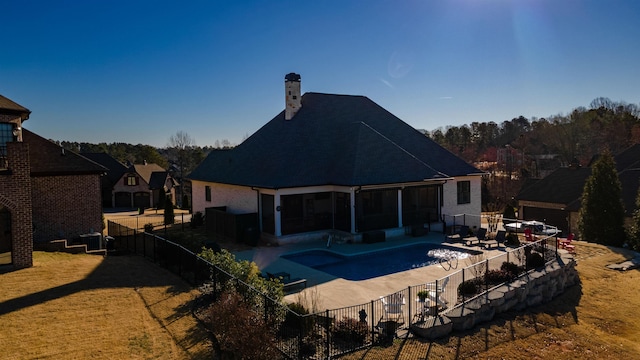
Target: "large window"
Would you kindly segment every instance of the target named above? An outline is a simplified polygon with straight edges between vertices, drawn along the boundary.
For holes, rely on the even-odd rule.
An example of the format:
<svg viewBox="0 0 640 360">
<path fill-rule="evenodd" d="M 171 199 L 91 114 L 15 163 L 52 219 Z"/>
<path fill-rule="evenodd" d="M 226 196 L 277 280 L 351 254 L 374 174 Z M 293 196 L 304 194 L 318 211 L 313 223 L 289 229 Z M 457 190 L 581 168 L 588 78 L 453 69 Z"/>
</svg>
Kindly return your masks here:
<svg viewBox="0 0 640 360">
<path fill-rule="evenodd" d="M 7 162 L 6 143 L 14 141 L 15 138 L 13 132 L 14 124 L 10 123 L 0 123 L 0 169 L 6 169 L 8 166 Z"/>
<path fill-rule="evenodd" d="M 458 181 L 457 184 L 457 203 L 460 204 L 468 204 L 471 202 L 470 195 L 470 181 Z"/>
<path fill-rule="evenodd" d="M 380 190 L 362 191 L 356 194 L 356 203 L 357 231 L 362 232 L 372 230 L 392 228 L 398 227 L 398 206 L 397 189 Z"/>
<path fill-rule="evenodd" d="M 437 221 L 439 217 L 438 214 L 438 186 L 425 186 L 423 187 L 408 187 L 402 190 L 403 220 L 403 225 L 415 225 L 428 223 Z"/>
</svg>

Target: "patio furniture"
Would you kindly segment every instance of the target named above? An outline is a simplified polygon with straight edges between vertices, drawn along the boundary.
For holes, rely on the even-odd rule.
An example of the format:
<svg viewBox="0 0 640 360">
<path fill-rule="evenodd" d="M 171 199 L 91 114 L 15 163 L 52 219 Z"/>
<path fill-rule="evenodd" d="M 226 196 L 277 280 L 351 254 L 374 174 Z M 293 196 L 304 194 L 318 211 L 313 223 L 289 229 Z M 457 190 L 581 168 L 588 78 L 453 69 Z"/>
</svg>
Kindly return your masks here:
<svg viewBox="0 0 640 360">
<path fill-rule="evenodd" d="M 459 229 L 457 233 L 450 235 L 446 236 L 446 240 L 448 241 L 457 242 L 462 240 L 463 238 L 468 236 L 469 232 L 469 227 L 465 225 L 462 225 Z"/>
<path fill-rule="evenodd" d="M 285 272 L 271 273 L 267 272 L 268 278 L 272 280 L 276 280 L 282 283 L 285 291 L 290 289 L 299 285 L 304 285 L 305 289 L 307 284 L 307 279 L 303 278 L 291 278 L 290 274 Z"/>
<path fill-rule="evenodd" d="M 449 281 L 449 277 L 445 277 L 442 281 L 437 281 L 433 283 L 427 283 L 426 288 L 429 292 L 427 298 L 431 300 L 444 308 L 445 308 L 448 301 L 442 296 L 445 294 L 446 287 Z"/>
<path fill-rule="evenodd" d="M 469 246 L 481 245 L 483 240 L 484 241 L 486 237 L 487 229 L 485 228 L 480 228 L 477 232 L 475 236 L 465 237 L 462 239 L 464 240 L 466 245 Z"/>
<path fill-rule="evenodd" d="M 403 293 L 396 293 L 390 295 L 384 296 L 380 296 L 383 306 L 383 314 L 381 320 L 383 322 L 393 321 L 399 324 L 404 324 L 404 311 L 405 299 Z"/>
<path fill-rule="evenodd" d="M 502 230 L 499 230 L 496 234 L 495 238 L 492 240 L 486 240 L 482 242 L 482 246 L 486 249 L 490 249 L 495 246 L 495 247 L 499 247 L 501 242 L 503 245 L 506 239 L 506 231 Z"/>
</svg>

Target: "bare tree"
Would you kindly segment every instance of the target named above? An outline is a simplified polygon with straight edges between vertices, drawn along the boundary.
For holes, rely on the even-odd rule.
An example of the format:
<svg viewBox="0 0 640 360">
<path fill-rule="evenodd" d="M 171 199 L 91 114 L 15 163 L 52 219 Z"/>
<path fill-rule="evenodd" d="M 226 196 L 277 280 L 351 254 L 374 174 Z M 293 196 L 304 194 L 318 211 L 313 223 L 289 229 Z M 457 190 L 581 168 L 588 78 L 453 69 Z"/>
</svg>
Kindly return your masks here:
<svg viewBox="0 0 640 360">
<path fill-rule="evenodd" d="M 190 150 L 195 146 L 195 140 L 187 133 L 179 130 L 177 133 L 169 138 L 169 143 L 168 145 L 170 161 L 177 172 L 180 182 L 178 199 L 176 199 L 176 203 L 180 206 L 182 205 L 184 177 L 184 174 L 191 170 L 191 158 L 189 155 Z"/>
</svg>

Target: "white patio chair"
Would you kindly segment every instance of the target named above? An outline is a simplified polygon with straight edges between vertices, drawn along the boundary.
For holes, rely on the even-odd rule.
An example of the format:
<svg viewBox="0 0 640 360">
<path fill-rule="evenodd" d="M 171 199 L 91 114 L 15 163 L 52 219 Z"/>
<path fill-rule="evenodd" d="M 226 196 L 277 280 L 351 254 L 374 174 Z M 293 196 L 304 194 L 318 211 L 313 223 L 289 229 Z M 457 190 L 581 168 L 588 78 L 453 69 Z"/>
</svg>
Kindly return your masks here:
<svg viewBox="0 0 640 360">
<path fill-rule="evenodd" d="M 404 324 L 404 311 L 405 299 L 403 293 L 397 293 L 392 295 L 384 296 L 380 296 L 383 306 L 383 315 L 380 321 L 393 321 L 399 324 Z"/>
</svg>

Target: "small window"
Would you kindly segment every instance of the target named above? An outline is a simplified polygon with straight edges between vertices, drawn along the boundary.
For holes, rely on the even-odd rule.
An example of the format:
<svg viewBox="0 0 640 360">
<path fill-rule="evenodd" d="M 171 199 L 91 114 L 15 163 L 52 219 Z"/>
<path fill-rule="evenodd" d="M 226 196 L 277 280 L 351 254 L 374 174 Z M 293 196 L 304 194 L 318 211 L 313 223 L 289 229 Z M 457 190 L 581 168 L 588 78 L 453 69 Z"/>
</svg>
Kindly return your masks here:
<svg viewBox="0 0 640 360">
<path fill-rule="evenodd" d="M 294 95 L 293 94 L 292 99 L 296 100 L 294 99 L 297 99 L 297 97 L 298 96 Z"/>
<path fill-rule="evenodd" d="M 138 184 L 137 179 L 138 178 L 132 175 L 128 175 L 126 179 L 126 184 L 129 186 L 134 186 Z"/>
<path fill-rule="evenodd" d="M 208 202 L 212 201 L 211 200 L 211 187 L 209 186 L 205 186 L 205 200 Z"/>
<path fill-rule="evenodd" d="M 470 181 L 461 181 L 457 182 L 457 203 L 460 204 L 467 204 L 471 202 L 470 199 Z"/>
</svg>

